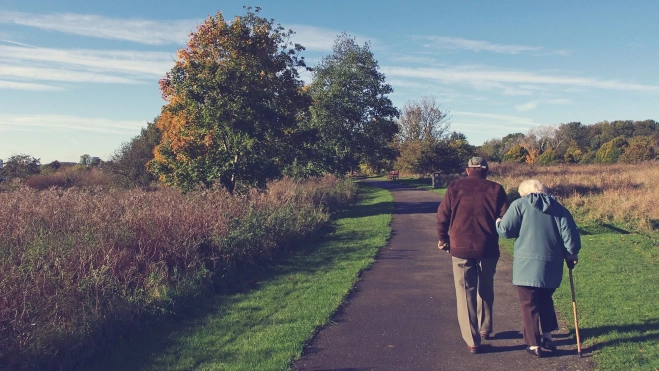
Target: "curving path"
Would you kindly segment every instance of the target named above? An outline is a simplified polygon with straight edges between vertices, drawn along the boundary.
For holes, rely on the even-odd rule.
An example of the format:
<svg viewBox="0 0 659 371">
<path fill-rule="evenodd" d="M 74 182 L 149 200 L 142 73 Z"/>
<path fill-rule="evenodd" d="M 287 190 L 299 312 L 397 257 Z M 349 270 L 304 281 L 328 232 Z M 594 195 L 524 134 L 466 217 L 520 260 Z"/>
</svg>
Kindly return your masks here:
<svg viewBox="0 0 659 371">
<path fill-rule="evenodd" d="M 387 181 L 372 182 L 392 192 L 395 204 L 392 225 L 392 236 L 388 244 L 382 248 L 376 261 L 363 275 L 344 305 L 334 317 L 332 323 L 321 330 L 306 348 L 301 358 L 292 365 L 293 370 L 503 370 L 593 370 L 588 358 L 578 358 L 574 340 L 567 338 L 567 330 L 561 321 L 561 330 L 554 333 L 555 342 L 559 349 L 556 355 L 539 359 L 527 354 L 520 330 L 521 323 L 516 292 L 511 283 L 512 261 L 509 256 L 501 256 L 495 277 L 494 338 L 484 342 L 483 354 L 471 355 L 460 335 L 457 320 L 450 256 L 436 248 L 435 214 L 441 198 L 437 194 Z"/>
</svg>

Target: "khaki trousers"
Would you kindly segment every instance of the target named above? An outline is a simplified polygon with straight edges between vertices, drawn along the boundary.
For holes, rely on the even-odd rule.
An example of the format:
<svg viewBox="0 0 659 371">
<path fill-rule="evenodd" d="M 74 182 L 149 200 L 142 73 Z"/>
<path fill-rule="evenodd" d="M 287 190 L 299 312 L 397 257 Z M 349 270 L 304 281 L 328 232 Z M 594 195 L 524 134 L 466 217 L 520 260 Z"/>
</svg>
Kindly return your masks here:
<svg viewBox="0 0 659 371">
<path fill-rule="evenodd" d="M 493 283 L 498 258 L 488 259 L 465 259 L 452 257 L 453 272 L 457 303 L 458 321 L 462 336 L 468 346 L 478 346 L 481 342 L 480 333 L 491 334 L 493 325 L 492 312 L 494 297 L 494 290 Z"/>
</svg>

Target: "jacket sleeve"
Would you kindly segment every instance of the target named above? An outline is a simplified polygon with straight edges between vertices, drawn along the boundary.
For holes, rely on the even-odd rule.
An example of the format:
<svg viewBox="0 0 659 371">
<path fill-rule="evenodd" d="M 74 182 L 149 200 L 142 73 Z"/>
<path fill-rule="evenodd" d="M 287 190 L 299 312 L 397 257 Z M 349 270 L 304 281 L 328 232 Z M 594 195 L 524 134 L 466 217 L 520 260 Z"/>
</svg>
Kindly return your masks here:
<svg viewBox="0 0 659 371">
<path fill-rule="evenodd" d="M 495 216 L 498 218 L 503 218 L 510 205 L 507 194 L 505 192 L 504 188 L 500 186 L 497 198 L 498 212 L 499 213 Z"/>
<path fill-rule="evenodd" d="M 566 251 L 568 255 L 577 255 L 581 248 L 581 242 L 580 237 L 579 230 L 571 214 L 568 210 L 564 208 L 564 215 L 560 218 L 559 223 L 559 228 L 564 245 Z"/>
<path fill-rule="evenodd" d="M 519 202 L 513 202 L 507 210 L 503 216 L 500 222 L 496 225 L 498 235 L 503 238 L 515 238 L 519 237 L 522 219 L 522 211 L 519 207 Z"/>
<path fill-rule="evenodd" d="M 451 196 L 450 198 L 451 190 L 450 185 L 441 201 L 436 215 L 437 221 L 437 230 L 439 241 L 445 242 L 449 242 L 449 232 L 451 217 Z"/>
</svg>

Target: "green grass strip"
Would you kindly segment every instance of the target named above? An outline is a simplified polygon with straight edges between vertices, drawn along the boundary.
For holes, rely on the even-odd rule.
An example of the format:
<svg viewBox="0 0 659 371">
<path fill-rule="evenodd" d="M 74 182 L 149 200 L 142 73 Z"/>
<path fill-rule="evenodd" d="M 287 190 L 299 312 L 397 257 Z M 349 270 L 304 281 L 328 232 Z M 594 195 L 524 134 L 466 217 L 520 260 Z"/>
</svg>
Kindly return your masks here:
<svg viewBox="0 0 659 371">
<path fill-rule="evenodd" d="M 359 203 L 342 213 L 336 221 L 332 232 L 306 244 L 295 254 L 272 263 L 250 290 L 235 294 L 214 296 L 200 302 L 196 309 L 175 321 L 166 321 L 123 344 L 85 369 L 92 370 L 287 370 L 292 360 L 299 358 L 304 346 L 321 327 L 326 325 L 359 279 L 360 273 L 373 263 L 378 250 L 387 243 L 391 231 L 390 226 L 393 201 L 391 194 L 385 190 L 361 185 L 362 198 Z"/>
<path fill-rule="evenodd" d="M 649 236 L 637 234 L 623 234 L 600 227 L 590 229 L 595 233 L 582 235 L 582 250 L 579 255 L 580 261 L 573 271 L 580 334 L 583 354 L 592 353 L 597 370 L 659 370 L 659 250 L 655 239 Z M 567 325 L 576 348 L 572 302 L 568 272 L 566 267 L 562 285 L 554 295 L 555 306 L 560 316 Z M 501 240 L 505 250 L 512 254 L 512 240 Z"/>
<path fill-rule="evenodd" d="M 438 194 L 442 196 L 446 193 L 446 186 L 439 188 L 435 188 L 432 186 L 432 182 L 430 178 L 424 178 L 420 179 L 416 178 L 399 178 L 393 182 L 395 182 L 403 184 L 425 190 L 431 191 Z"/>
</svg>

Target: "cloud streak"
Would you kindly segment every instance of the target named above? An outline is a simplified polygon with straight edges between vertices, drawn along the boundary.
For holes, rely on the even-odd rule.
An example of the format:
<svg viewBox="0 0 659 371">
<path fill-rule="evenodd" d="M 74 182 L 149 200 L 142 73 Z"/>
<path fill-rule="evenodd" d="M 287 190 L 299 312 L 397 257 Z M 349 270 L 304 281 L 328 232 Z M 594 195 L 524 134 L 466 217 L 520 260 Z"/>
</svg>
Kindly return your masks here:
<svg viewBox="0 0 659 371">
<path fill-rule="evenodd" d="M 188 19 L 180 20 L 154 21 L 145 19 L 124 19 L 112 18 L 95 15 L 64 13 L 47 14 L 43 15 L 31 13 L 0 11 L 0 23 L 14 24 L 76 35 L 106 39 L 127 41 L 144 44 L 155 45 L 176 44 L 183 45 L 187 42 L 189 33 L 194 31 L 200 20 L 192 20 Z"/>
<path fill-rule="evenodd" d="M 500 44 L 479 40 L 473 40 L 453 37 L 427 36 L 426 39 L 432 42 L 432 44 L 425 44 L 426 47 L 434 46 L 447 49 L 452 49 L 467 50 L 475 52 L 479 52 L 483 51 L 507 54 L 516 54 L 524 52 L 536 52 L 543 49 L 540 47 L 536 47 L 520 45 Z"/>
<path fill-rule="evenodd" d="M 545 86 L 562 86 L 576 88 L 593 88 L 611 90 L 645 92 L 659 92 L 659 86 L 628 83 L 616 80 L 607 80 L 592 78 L 543 74 L 524 71 L 491 69 L 480 67 L 465 66 L 452 68 L 421 68 L 399 67 L 383 67 L 382 71 L 389 77 L 428 79 L 451 83 L 460 83 L 467 84 L 477 87 L 488 88 L 497 87 L 501 84 L 525 84 L 526 90 L 534 85 Z"/>
<path fill-rule="evenodd" d="M 105 133 L 128 135 L 137 133 L 146 123 L 142 121 L 110 120 L 110 119 L 82 117 L 65 115 L 22 115 L 0 114 L 0 131 L 28 131 L 51 132 L 69 132 L 73 131 L 78 132 Z"/>
<path fill-rule="evenodd" d="M 0 89 L 29 90 L 62 90 L 66 87 L 43 85 L 44 81 L 64 83 L 92 83 L 133 84 L 152 83 L 165 74 L 173 65 L 173 57 L 171 53 L 117 50 L 101 50 L 79 49 L 63 50 L 57 49 L 7 45 L 0 45 Z"/>
</svg>

